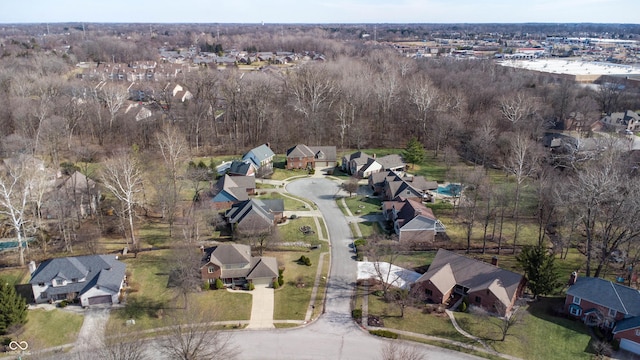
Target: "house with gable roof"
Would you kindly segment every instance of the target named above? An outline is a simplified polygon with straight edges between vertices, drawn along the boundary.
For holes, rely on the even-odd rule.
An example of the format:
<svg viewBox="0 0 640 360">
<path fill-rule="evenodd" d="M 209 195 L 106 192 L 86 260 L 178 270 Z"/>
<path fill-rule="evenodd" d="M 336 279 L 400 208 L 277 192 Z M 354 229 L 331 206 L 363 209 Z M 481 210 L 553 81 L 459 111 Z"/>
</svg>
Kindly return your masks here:
<svg viewBox="0 0 640 360">
<path fill-rule="evenodd" d="M 226 212 L 225 216 L 233 231 L 243 234 L 248 235 L 266 233 L 271 231 L 276 223 L 280 222 L 283 217 L 284 209 L 284 201 L 281 199 L 268 200 L 260 199 L 250 199 L 232 205 L 230 209 Z"/>
<path fill-rule="evenodd" d="M 448 303 L 450 299 L 457 297 L 467 297 L 470 304 L 480 307 L 503 316 L 510 313 L 517 299 L 521 296 L 525 286 L 525 278 L 521 275 L 498 267 L 497 263 L 491 264 L 478 260 L 466 257 L 444 249 L 439 249 L 427 272 L 418 279 L 415 284 L 428 302 L 443 304 Z"/>
<path fill-rule="evenodd" d="M 221 279 L 225 285 L 229 287 L 238 286 L 243 286 L 248 283 L 252 283 L 255 285 L 261 285 L 270 286 L 278 276 L 278 267 L 276 258 L 272 257 L 252 257 L 249 245 L 235 244 L 221 244 L 216 246 L 204 249 L 200 269 L 202 280 L 214 284 L 217 279 Z"/>
<path fill-rule="evenodd" d="M 287 164 L 287 169 L 297 169 L 314 168 L 323 169 L 334 168 L 336 165 L 336 146 L 308 146 L 303 144 L 299 144 L 287 150 L 286 154 Z"/>
<path fill-rule="evenodd" d="M 565 310 L 569 316 L 580 319 L 588 325 L 611 329 L 614 339 L 620 339 L 620 348 L 640 355 L 640 291 L 605 279 L 589 277 L 579 277 L 576 271 L 571 276 L 565 299 Z"/>
<path fill-rule="evenodd" d="M 78 299 L 83 307 L 101 304 L 111 304 L 118 303 L 120 292 L 125 283 L 125 264 L 117 260 L 116 255 L 93 255 L 89 256 L 66 257 L 47 260 L 36 267 L 34 262 L 30 263 L 31 277 L 29 284 L 31 285 L 34 297 L 36 303 L 41 303 L 60 300 L 74 300 Z"/>
<path fill-rule="evenodd" d="M 436 218 L 431 209 L 427 207 L 420 201 L 413 199 L 398 199 L 383 202 L 383 215 L 386 220 L 393 223 L 394 232 L 398 235 L 399 242 L 404 243 L 429 243 L 434 241 L 437 234 L 446 232 L 444 225 Z"/>
<path fill-rule="evenodd" d="M 230 164 L 228 168 L 226 169 L 226 173 L 231 176 L 255 176 L 256 172 L 256 169 L 252 162 L 247 161 L 233 160 Z"/>
<path fill-rule="evenodd" d="M 244 201 L 249 199 L 249 195 L 254 194 L 256 186 L 254 176 L 233 176 L 225 175 L 218 179 L 218 180 L 211 191 L 212 195 L 212 200 L 214 208 L 219 210 L 228 209 L 234 204 L 238 202 Z"/>
<path fill-rule="evenodd" d="M 256 177 L 264 177 L 273 174 L 273 159 L 275 155 L 269 146 L 269 144 L 264 144 L 252 149 L 242 156 L 242 160 L 251 163 L 255 166 L 256 170 Z"/>
</svg>

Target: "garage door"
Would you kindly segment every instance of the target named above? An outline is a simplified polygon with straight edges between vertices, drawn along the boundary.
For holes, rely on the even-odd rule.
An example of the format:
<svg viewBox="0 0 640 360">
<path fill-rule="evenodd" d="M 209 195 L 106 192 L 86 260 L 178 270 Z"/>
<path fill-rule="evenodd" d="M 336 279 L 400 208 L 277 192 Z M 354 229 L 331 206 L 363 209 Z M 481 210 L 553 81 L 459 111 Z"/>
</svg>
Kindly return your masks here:
<svg viewBox="0 0 640 360">
<path fill-rule="evenodd" d="M 257 279 L 253 279 L 253 284 L 256 286 L 260 285 L 267 286 L 271 285 L 272 281 L 270 278 L 255 278 Z"/>
<path fill-rule="evenodd" d="M 620 346 L 620 348 L 636 354 L 640 354 L 640 344 L 627 339 L 621 339 Z"/>
<path fill-rule="evenodd" d="M 102 296 L 98 296 L 89 298 L 88 301 L 89 305 L 106 304 L 112 304 L 112 297 L 109 295 L 104 295 Z"/>
</svg>

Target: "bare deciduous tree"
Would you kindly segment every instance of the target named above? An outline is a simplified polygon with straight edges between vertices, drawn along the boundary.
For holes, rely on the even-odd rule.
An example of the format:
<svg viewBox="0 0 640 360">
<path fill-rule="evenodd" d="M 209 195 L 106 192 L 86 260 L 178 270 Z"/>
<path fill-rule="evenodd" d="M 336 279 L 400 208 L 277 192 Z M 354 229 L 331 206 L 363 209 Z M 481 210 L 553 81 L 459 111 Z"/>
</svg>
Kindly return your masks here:
<svg viewBox="0 0 640 360">
<path fill-rule="evenodd" d="M 416 346 L 405 343 L 401 343 L 397 341 L 390 341 L 381 349 L 381 353 L 380 360 L 424 360 L 426 357 L 424 353 Z"/>
<path fill-rule="evenodd" d="M 122 203 L 123 209 L 123 216 L 127 216 L 130 234 L 131 244 L 136 250 L 137 244 L 135 234 L 134 221 L 135 205 L 139 202 L 138 195 L 142 190 L 142 172 L 137 157 L 133 154 L 127 152 L 123 152 L 106 161 L 102 170 L 101 177 L 104 186 Z"/>
<path fill-rule="evenodd" d="M 240 347 L 234 346 L 231 333 L 219 331 L 215 329 L 215 325 L 208 323 L 202 323 L 202 320 L 206 318 L 199 309 L 191 309 L 189 310 L 178 310 L 167 317 L 168 333 L 160 342 L 160 346 L 159 350 L 165 355 L 172 359 L 183 360 L 232 360 L 237 358 Z"/>
</svg>

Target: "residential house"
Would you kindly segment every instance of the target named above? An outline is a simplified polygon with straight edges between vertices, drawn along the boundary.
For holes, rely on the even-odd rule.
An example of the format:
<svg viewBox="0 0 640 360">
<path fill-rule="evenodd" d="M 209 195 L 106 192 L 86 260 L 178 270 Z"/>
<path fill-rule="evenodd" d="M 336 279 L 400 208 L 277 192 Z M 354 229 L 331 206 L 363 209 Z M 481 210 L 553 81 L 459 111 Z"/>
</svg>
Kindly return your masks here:
<svg viewBox="0 0 640 360">
<path fill-rule="evenodd" d="M 74 300 L 78 299 L 83 307 L 101 304 L 111 304 L 118 303 L 120 292 L 125 284 L 125 264 L 117 260 L 117 255 L 91 255 L 83 256 L 58 258 L 47 260 L 36 267 L 34 262 L 30 263 L 31 277 L 29 283 L 32 287 L 35 302 L 40 303 L 59 300 Z"/>
<path fill-rule="evenodd" d="M 373 190 L 378 193 L 383 195 L 384 200 L 389 200 L 398 198 L 406 199 L 411 198 L 430 201 L 431 196 L 429 191 L 437 189 L 437 182 L 433 181 L 428 181 L 422 176 L 404 176 L 400 173 L 393 171 L 388 171 L 381 182 L 382 175 L 377 175 L 371 178 L 369 183 Z"/>
<path fill-rule="evenodd" d="M 342 162 L 342 170 L 347 173 L 351 175 L 356 175 L 363 166 L 367 164 L 368 160 L 373 157 L 361 151 L 359 151 L 352 154 L 343 157 Z"/>
<path fill-rule="evenodd" d="M 253 163 L 256 169 L 256 177 L 263 177 L 271 175 L 273 172 L 273 159 L 275 155 L 273 151 L 270 149 L 269 144 L 264 144 L 252 149 L 243 156 L 241 160 Z"/>
<path fill-rule="evenodd" d="M 403 171 L 406 169 L 406 165 L 400 155 L 392 154 L 377 158 L 375 155 L 371 156 L 363 152 L 357 152 L 343 158 L 343 171 L 361 178 L 367 178 L 376 173 L 390 170 L 397 171 Z"/>
<path fill-rule="evenodd" d="M 221 244 L 210 248 L 203 249 L 204 254 L 200 268 L 202 281 L 207 281 L 211 284 L 215 284 L 217 279 L 221 279 L 227 287 L 240 286 L 250 283 L 267 286 L 271 285 L 278 276 L 278 267 L 276 258 L 272 257 L 252 257 L 249 245 L 233 244 Z"/>
<path fill-rule="evenodd" d="M 431 209 L 426 207 L 422 202 L 414 199 L 399 199 L 383 202 L 383 215 L 386 220 L 393 223 L 394 231 L 398 236 L 399 243 L 431 243 L 435 241 L 436 234 L 445 232 L 446 230 L 443 224 L 436 218 Z"/>
<path fill-rule="evenodd" d="M 565 310 L 569 316 L 580 319 L 590 326 L 598 326 L 611 329 L 615 339 L 620 339 L 620 347 L 640 355 L 640 291 L 632 288 L 600 278 L 586 277 L 579 277 L 576 271 L 571 276 L 565 300 Z"/>
<path fill-rule="evenodd" d="M 640 130 L 640 115 L 632 110 L 627 110 L 624 112 L 618 112 L 612 113 L 604 117 L 601 121 L 617 130 L 627 131 L 634 132 Z"/>
<path fill-rule="evenodd" d="M 250 235 L 270 232 L 276 224 L 282 220 L 284 211 L 284 201 L 281 199 L 268 200 L 258 199 L 251 199 L 233 204 L 230 209 L 226 212 L 225 216 L 233 231 L 241 234 Z"/>
<path fill-rule="evenodd" d="M 256 169 L 254 165 L 250 162 L 237 160 L 233 160 L 226 171 L 227 174 L 231 176 L 251 176 L 255 177 Z"/>
<path fill-rule="evenodd" d="M 92 215 L 96 213 L 101 196 L 101 192 L 94 181 L 77 170 L 71 175 L 61 175 L 54 180 L 50 191 L 45 194 L 43 204 L 40 210 L 41 217 L 49 219 L 63 216 L 69 216 L 69 214 L 75 213 L 84 218 Z"/>
<path fill-rule="evenodd" d="M 287 160 L 287 169 L 295 169 L 312 168 L 325 169 L 334 168 L 336 165 L 336 146 L 326 146 L 312 147 L 303 144 L 299 144 L 287 150 L 286 156 Z"/>
<path fill-rule="evenodd" d="M 243 201 L 248 200 L 250 195 L 255 193 L 256 184 L 254 176 L 235 176 L 223 175 L 216 183 L 212 190 L 212 200 L 216 209 L 229 209 L 232 204 Z"/>
<path fill-rule="evenodd" d="M 497 267 L 497 257 L 492 265 L 482 261 L 466 257 L 444 249 L 440 249 L 429 267 L 428 271 L 419 278 L 415 284 L 428 302 L 445 304 L 458 297 L 467 297 L 470 304 L 484 308 L 488 311 L 497 313 L 503 316 L 510 313 L 516 301 L 522 294 L 525 284 L 525 279 L 522 275 Z"/>
</svg>

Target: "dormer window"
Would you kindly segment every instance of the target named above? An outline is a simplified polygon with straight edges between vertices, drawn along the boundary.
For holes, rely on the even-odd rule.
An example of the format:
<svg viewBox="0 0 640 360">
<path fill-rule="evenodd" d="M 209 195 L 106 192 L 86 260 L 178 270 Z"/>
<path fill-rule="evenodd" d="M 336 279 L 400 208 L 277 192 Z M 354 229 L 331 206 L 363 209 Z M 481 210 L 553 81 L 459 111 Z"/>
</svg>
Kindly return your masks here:
<svg viewBox="0 0 640 360">
<path fill-rule="evenodd" d="M 72 278 L 72 282 L 75 283 L 79 282 L 78 281 L 78 279 L 76 278 Z"/>
<path fill-rule="evenodd" d="M 54 281 L 54 285 L 57 286 L 63 286 L 64 284 L 64 280 L 60 279 L 55 279 Z"/>
<path fill-rule="evenodd" d="M 43 282 L 41 282 L 39 283 L 38 284 L 39 287 L 44 287 L 45 285 L 45 283 Z"/>
</svg>

